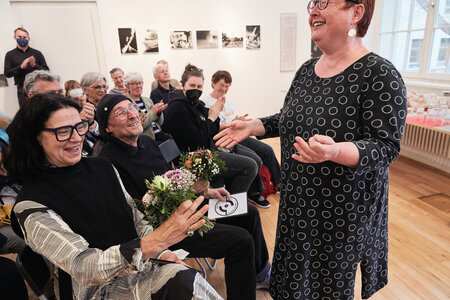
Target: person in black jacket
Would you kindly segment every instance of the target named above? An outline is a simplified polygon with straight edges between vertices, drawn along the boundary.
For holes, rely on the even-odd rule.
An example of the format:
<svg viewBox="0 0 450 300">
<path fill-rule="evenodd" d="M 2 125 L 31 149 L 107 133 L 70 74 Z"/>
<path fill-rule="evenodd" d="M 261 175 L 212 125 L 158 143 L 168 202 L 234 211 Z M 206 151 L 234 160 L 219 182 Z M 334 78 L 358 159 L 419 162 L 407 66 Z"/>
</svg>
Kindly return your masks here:
<svg viewBox="0 0 450 300">
<path fill-rule="evenodd" d="M 17 86 L 17 92 L 19 104 L 21 107 L 24 102 L 23 84 L 26 75 L 35 70 L 49 70 L 43 54 L 39 51 L 30 47 L 29 42 L 30 38 L 27 30 L 21 27 L 14 30 L 14 38 L 17 43 L 17 47 L 5 54 L 4 72 L 6 77 L 10 77 L 14 76 L 15 85 Z"/>
<path fill-rule="evenodd" d="M 166 120 L 161 128 L 166 132 L 171 134 L 181 151 L 194 151 L 200 148 L 216 151 L 221 159 L 225 161 L 227 169 L 226 171 L 222 171 L 219 175 L 225 178 L 227 188 L 232 194 L 244 192 L 248 192 L 248 197 L 258 203 L 258 207 L 268 208 L 271 204 L 258 193 L 264 191 L 264 186 L 261 180 L 255 180 L 256 176 L 259 172 L 262 162 L 258 155 L 253 151 L 246 147 L 238 144 L 231 152 L 220 148 L 215 147 L 212 137 L 220 131 L 220 122 L 219 115 L 224 106 L 225 98 L 220 99 L 208 109 L 200 98 L 202 92 L 204 79 L 202 71 L 195 66 L 188 64 L 185 68 L 181 81 L 183 89 L 169 92 L 169 102 L 165 116 Z"/>
</svg>

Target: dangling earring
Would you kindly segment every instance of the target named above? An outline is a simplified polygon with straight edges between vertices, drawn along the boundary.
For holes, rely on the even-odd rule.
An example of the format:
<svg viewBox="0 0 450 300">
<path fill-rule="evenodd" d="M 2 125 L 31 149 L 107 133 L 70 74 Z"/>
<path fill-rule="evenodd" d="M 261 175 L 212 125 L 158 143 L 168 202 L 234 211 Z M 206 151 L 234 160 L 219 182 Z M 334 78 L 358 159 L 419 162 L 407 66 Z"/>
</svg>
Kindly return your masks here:
<svg viewBox="0 0 450 300">
<path fill-rule="evenodd" d="M 352 28 L 348 31 L 348 35 L 349 37 L 353 37 L 356 36 L 357 33 L 355 29 L 354 30 L 354 26 L 355 25 L 351 24 Z"/>
</svg>

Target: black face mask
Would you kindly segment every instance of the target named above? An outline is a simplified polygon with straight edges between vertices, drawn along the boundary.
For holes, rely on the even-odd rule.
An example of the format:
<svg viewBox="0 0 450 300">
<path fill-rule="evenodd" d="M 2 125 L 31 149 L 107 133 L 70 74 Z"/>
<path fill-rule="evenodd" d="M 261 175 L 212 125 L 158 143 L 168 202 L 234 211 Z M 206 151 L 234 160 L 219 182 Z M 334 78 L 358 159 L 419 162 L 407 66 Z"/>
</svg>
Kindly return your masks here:
<svg viewBox="0 0 450 300">
<path fill-rule="evenodd" d="M 193 103 L 195 105 L 197 104 L 202 93 L 202 91 L 197 89 L 186 90 L 186 95 L 187 99 Z"/>
</svg>

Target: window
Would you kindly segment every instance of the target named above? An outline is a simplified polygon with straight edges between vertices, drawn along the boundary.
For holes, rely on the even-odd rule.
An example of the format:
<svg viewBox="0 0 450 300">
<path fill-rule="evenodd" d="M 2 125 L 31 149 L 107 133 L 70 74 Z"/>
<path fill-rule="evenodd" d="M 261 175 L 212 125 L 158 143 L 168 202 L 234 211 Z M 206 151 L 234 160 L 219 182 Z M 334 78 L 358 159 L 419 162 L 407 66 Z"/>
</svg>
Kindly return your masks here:
<svg viewBox="0 0 450 300">
<path fill-rule="evenodd" d="M 450 79 L 450 0 L 384 0 L 381 21 L 381 25 L 378 51 L 380 55 L 391 60 L 397 68 L 408 76 L 412 77 Z"/>
</svg>

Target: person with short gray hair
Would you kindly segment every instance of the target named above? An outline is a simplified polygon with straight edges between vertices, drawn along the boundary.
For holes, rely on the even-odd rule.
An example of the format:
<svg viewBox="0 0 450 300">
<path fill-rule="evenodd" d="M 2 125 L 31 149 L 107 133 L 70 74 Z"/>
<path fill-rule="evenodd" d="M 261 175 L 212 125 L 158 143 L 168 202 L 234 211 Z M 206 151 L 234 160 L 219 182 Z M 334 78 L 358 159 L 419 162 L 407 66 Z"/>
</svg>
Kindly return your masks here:
<svg viewBox="0 0 450 300">
<path fill-rule="evenodd" d="M 168 102 L 168 93 L 176 88 L 181 88 L 180 83 L 175 79 L 171 79 L 168 64 L 165 60 L 160 60 L 153 69 L 153 73 L 155 80 L 152 84 L 152 91 L 150 97 L 155 104 L 160 102 L 162 99 L 165 104 L 169 103 Z"/>
<path fill-rule="evenodd" d="M 61 79 L 60 75 L 51 73 L 45 70 L 37 70 L 27 74 L 25 77 L 23 88 L 25 99 L 31 99 L 34 95 L 42 93 L 55 93 L 63 95 L 63 87 L 61 83 Z"/>
<path fill-rule="evenodd" d="M 161 132 L 161 126 L 164 120 L 163 111 L 167 108 L 167 104 L 164 104 L 162 100 L 158 103 L 154 104 L 148 97 L 142 96 L 144 82 L 141 74 L 136 72 L 130 72 L 125 75 L 123 82 L 128 92 L 126 95 L 139 109 L 143 128 L 143 134 L 147 135 L 158 142 L 162 142 L 168 138 Z"/>
<path fill-rule="evenodd" d="M 126 91 L 125 90 L 124 83 L 123 78 L 124 80 L 124 71 L 120 68 L 114 68 L 109 72 L 111 77 L 115 85 L 114 88 L 109 91 L 110 94 L 118 94 L 125 95 Z"/>
</svg>

